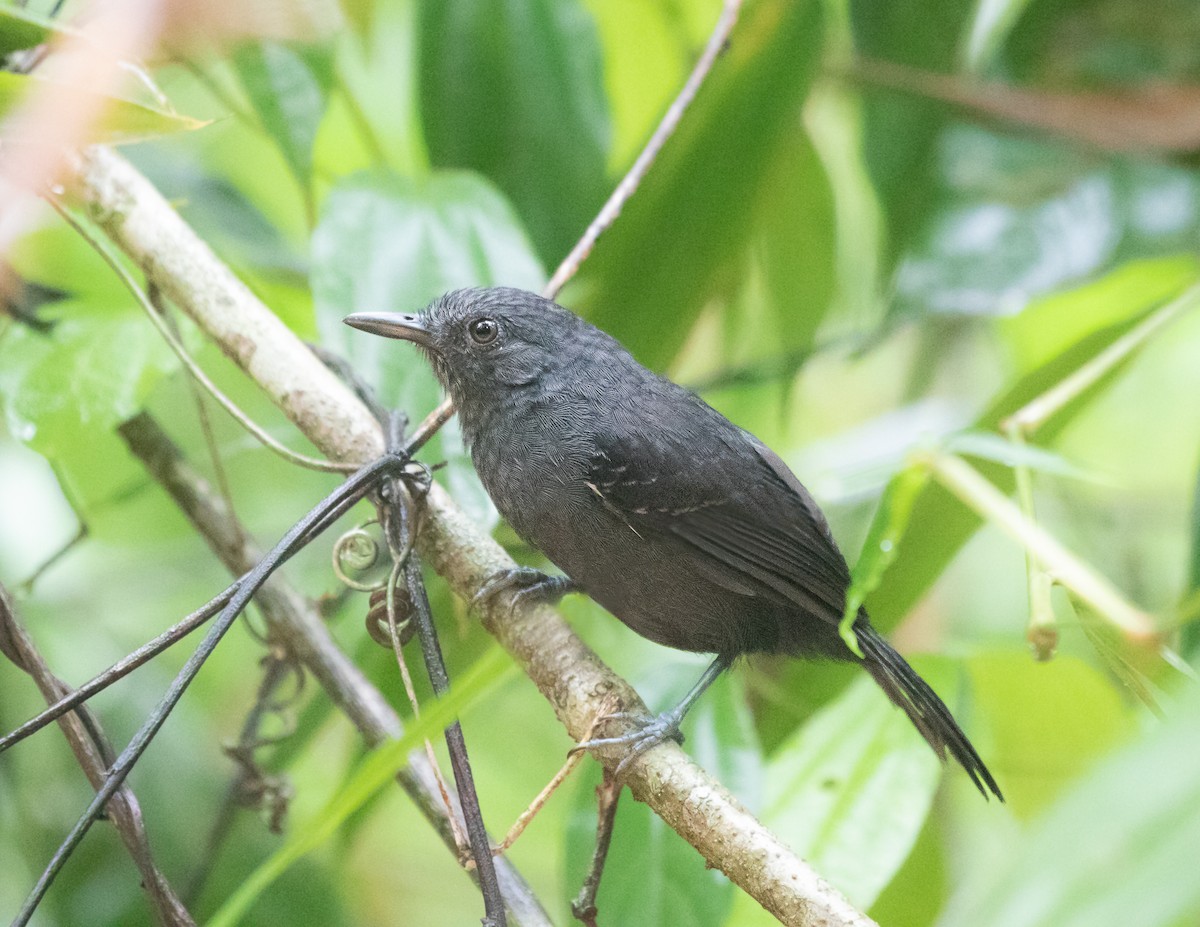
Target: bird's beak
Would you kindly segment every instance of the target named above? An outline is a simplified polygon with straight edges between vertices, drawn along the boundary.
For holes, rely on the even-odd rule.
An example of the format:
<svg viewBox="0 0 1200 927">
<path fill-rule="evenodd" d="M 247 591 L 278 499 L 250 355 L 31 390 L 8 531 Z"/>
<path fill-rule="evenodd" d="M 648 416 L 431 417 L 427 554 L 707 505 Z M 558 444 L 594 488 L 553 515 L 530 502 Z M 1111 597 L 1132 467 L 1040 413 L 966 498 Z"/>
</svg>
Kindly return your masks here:
<svg viewBox="0 0 1200 927">
<path fill-rule="evenodd" d="M 430 331 L 423 325 L 419 316 L 408 314 L 380 312 L 365 312 L 351 314 L 343 320 L 346 325 L 373 334 L 391 338 L 406 340 L 427 348 L 432 347 L 432 339 Z"/>
</svg>

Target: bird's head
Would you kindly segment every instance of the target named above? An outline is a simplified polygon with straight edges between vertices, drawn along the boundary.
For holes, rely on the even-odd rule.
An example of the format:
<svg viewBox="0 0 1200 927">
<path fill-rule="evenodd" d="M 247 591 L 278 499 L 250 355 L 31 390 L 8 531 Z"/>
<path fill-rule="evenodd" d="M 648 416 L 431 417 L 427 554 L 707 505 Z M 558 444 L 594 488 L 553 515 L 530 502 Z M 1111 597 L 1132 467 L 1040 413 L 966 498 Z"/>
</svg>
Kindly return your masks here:
<svg viewBox="0 0 1200 927">
<path fill-rule="evenodd" d="M 492 401 L 506 393 L 541 383 L 549 371 L 584 362 L 599 340 L 612 341 L 582 320 L 551 301 L 522 290 L 508 288 L 460 289 L 440 297 L 419 313 L 356 313 L 345 318 L 346 324 L 366 332 L 413 342 L 421 347 L 429 357 L 436 374 L 460 410 L 477 402 Z"/>
</svg>

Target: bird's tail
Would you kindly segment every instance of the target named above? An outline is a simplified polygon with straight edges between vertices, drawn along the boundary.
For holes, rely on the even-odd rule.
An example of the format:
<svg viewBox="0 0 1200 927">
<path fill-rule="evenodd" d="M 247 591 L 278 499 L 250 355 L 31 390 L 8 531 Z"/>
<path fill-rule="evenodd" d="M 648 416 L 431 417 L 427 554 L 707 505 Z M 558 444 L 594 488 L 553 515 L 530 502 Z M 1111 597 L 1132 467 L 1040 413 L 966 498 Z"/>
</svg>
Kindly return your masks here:
<svg viewBox="0 0 1200 927">
<path fill-rule="evenodd" d="M 996 782 L 980 757 L 945 705 L 929 686 L 903 658 L 871 627 L 860 622 L 854 629 L 865 658 L 865 667 L 891 700 L 901 708 L 943 761 L 947 750 L 962 766 L 981 793 L 987 798 L 989 791 L 1003 802 L 1003 796 Z"/>
</svg>

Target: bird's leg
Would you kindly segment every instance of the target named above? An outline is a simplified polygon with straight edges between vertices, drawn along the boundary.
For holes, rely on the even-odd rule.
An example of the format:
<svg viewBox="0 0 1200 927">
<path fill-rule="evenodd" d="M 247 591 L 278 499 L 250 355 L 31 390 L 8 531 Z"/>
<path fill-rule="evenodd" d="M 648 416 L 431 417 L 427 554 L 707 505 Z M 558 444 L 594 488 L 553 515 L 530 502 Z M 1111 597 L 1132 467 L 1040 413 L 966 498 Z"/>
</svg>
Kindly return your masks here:
<svg viewBox="0 0 1200 927">
<path fill-rule="evenodd" d="M 531 567 L 517 567 L 495 573 L 487 580 L 473 598 L 472 605 L 477 608 L 502 593 L 511 593 L 510 609 L 525 604 L 555 604 L 565 595 L 576 590 L 574 582 L 567 576 L 553 576 Z"/>
<path fill-rule="evenodd" d="M 619 776 L 634 761 L 647 751 L 669 739 L 682 743 L 681 723 L 688 712 L 705 691 L 733 662 L 733 655 L 719 655 L 714 659 L 694 686 L 675 707 L 655 717 L 650 717 L 640 714 L 621 712 L 605 715 L 603 720 L 624 719 L 635 721 L 636 727 L 624 734 L 614 737 L 587 740 L 574 747 L 571 752 L 612 746 L 627 745 L 630 751 L 621 759 L 613 773 Z"/>
</svg>

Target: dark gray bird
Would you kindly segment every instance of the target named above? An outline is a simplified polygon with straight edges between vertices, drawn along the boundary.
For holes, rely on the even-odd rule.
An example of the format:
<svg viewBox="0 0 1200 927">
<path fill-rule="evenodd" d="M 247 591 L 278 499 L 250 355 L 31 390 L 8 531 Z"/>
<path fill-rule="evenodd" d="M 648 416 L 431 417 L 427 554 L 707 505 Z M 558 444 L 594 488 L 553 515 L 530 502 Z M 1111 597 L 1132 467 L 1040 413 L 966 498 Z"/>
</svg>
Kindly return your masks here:
<svg viewBox="0 0 1200 927">
<path fill-rule="evenodd" d="M 689 391 L 641 366 L 616 340 L 556 304 L 523 290 L 498 288 L 460 290 L 444 295 L 420 314 L 358 313 L 345 319 L 352 327 L 421 345 L 455 405 L 480 478 L 498 509 L 520 536 L 540 550 L 567 575 L 557 578 L 523 567 L 492 579 L 480 595 L 505 591 L 550 602 L 575 589 L 585 592 L 636 632 L 667 647 L 717 655 L 698 683 L 677 707 L 653 719 L 643 718 L 630 734 L 582 745 L 628 744 L 626 763 L 666 738 L 677 737 L 680 720 L 709 684 L 742 653 L 775 653 L 859 662 L 906 714 L 942 759 L 948 749 L 984 795 L 1002 793 L 978 754 L 937 695 L 859 613 L 853 626 L 864 657 L 855 656 L 837 632 L 850 580 L 848 568 L 815 501 L 777 455 Z"/>
</svg>

